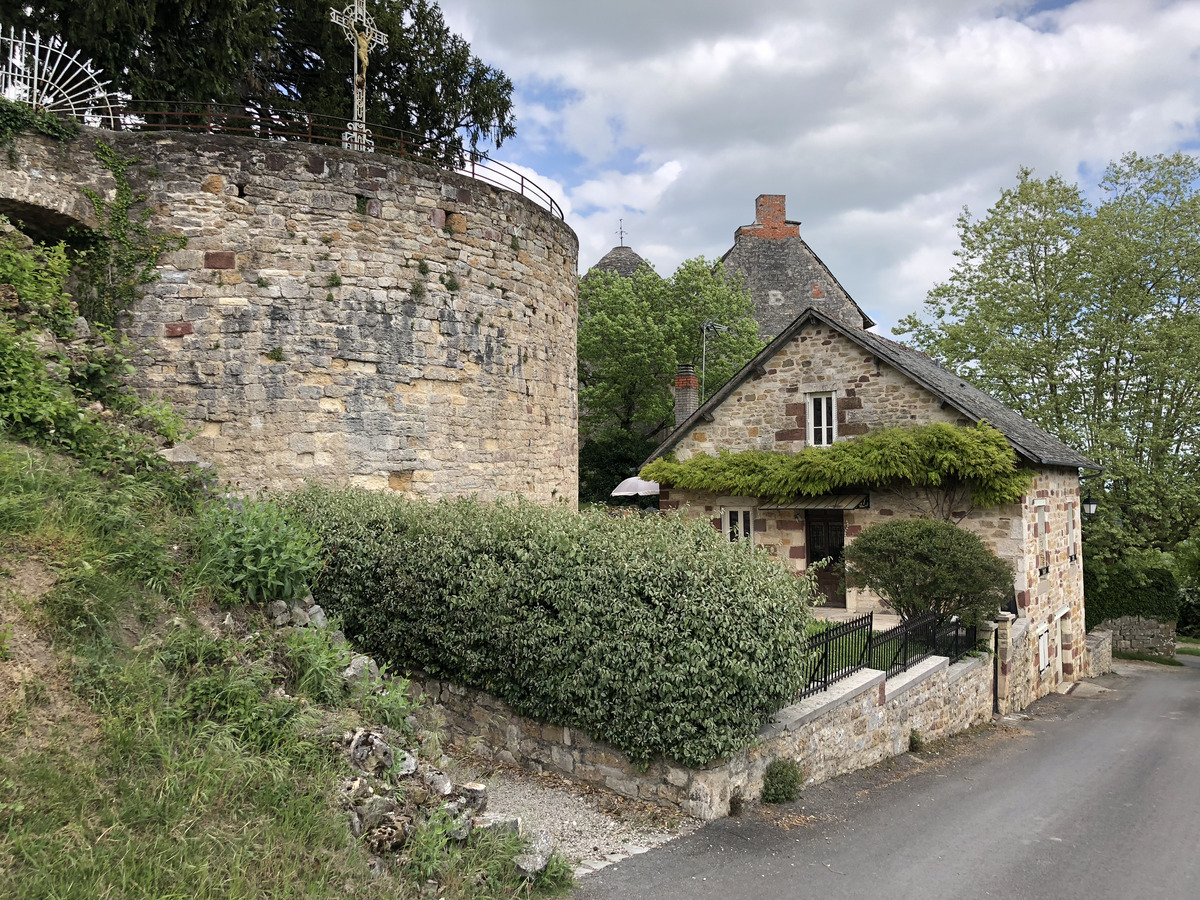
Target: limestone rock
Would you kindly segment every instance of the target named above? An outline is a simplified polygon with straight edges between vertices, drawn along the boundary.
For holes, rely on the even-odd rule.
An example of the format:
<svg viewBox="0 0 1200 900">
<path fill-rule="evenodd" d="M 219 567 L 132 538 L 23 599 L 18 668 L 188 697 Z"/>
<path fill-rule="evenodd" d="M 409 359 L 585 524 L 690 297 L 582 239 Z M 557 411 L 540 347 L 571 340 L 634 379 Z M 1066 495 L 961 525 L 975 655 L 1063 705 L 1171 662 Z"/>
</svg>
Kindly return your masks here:
<svg viewBox="0 0 1200 900">
<path fill-rule="evenodd" d="M 344 679 L 356 688 L 365 681 L 368 687 L 379 682 L 379 668 L 372 658 L 362 655 L 355 655 L 346 669 L 342 673 Z"/>
<path fill-rule="evenodd" d="M 554 846 L 552 838 L 547 832 L 538 830 L 531 835 L 525 852 L 515 857 L 514 861 L 518 874 L 530 880 L 545 869 L 553 852 Z"/>
<path fill-rule="evenodd" d="M 487 785 L 476 782 L 454 786 L 454 791 L 461 796 L 466 806 L 476 814 L 481 814 L 486 811 L 488 802 Z"/>
<path fill-rule="evenodd" d="M 364 832 L 372 831 L 383 823 L 386 817 L 398 811 L 398 805 L 392 798 L 380 795 L 375 795 L 368 798 L 354 809 L 361 821 Z"/>
<path fill-rule="evenodd" d="M 431 769 L 424 773 L 423 779 L 425 783 L 435 795 L 448 796 L 453 792 L 453 785 L 451 779 L 441 771 Z"/>
<path fill-rule="evenodd" d="M 418 758 L 414 752 L 404 751 L 400 759 L 395 768 L 395 772 L 398 776 L 405 777 L 413 774 L 417 771 L 418 763 Z"/>
<path fill-rule="evenodd" d="M 310 622 L 310 618 L 305 609 L 301 606 L 297 604 L 292 606 L 289 611 L 292 623 L 298 627 L 303 627 L 308 626 Z"/>
<path fill-rule="evenodd" d="M 394 752 L 380 733 L 360 729 L 351 741 L 350 758 L 353 765 L 369 773 L 380 773 L 388 771 L 394 763 Z"/>
<path fill-rule="evenodd" d="M 489 813 L 474 817 L 474 830 L 495 833 L 510 833 L 514 835 L 520 835 L 522 828 L 522 822 L 519 816 L 500 813 Z"/>
<path fill-rule="evenodd" d="M 328 619 L 322 607 L 316 604 L 312 604 L 306 611 L 309 623 L 313 627 L 323 629 L 328 626 Z"/>
</svg>

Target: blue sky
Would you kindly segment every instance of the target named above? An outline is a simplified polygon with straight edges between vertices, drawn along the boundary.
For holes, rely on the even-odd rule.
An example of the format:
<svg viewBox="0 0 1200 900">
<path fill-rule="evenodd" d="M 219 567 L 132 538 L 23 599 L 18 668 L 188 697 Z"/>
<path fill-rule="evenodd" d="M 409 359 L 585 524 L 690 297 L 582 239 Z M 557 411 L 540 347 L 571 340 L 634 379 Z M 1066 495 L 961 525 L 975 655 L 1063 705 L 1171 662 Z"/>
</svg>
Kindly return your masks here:
<svg viewBox="0 0 1200 900">
<path fill-rule="evenodd" d="M 751 5 L 705 0 L 611 0 L 602 4 L 549 0 L 441 0 L 448 24 L 470 40 L 477 55 L 506 71 L 515 82 L 519 134 L 494 155 L 529 172 L 560 198 L 579 239 L 582 271 L 617 242 L 618 219 L 624 219 L 629 243 L 665 274 L 691 255 L 718 257 L 730 247 L 734 230 L 753 219 L 754 199 L 760 193 L 787 194 L 789 218 L 802 220 L 802 234 L 885 333 L 903 315 L 919 308 L 928 289 L 947 276 L 957 244 L 955 222 L 963 206 L 982 214 L 1024 164 L 1044 176 L 1057 172 L 1091 187 L 1108 162 L 1131 150 L 1146 154 L 1196 149 L 1200 140 L 1200 0 L 1041 0 L 842 0 L 838 3 L 761 0 Z"/>
</svg>

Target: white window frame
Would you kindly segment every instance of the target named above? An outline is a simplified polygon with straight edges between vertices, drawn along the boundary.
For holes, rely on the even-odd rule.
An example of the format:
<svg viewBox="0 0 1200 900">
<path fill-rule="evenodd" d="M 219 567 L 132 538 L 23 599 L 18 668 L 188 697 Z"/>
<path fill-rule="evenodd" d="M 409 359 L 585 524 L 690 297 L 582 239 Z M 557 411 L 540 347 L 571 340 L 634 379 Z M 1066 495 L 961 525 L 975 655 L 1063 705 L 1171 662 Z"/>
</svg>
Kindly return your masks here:
<svg viewBox="0 0 1200 900">
<path fill-rule="evenodd" d="M 807 445 L 812 446 L 823 447 L 831 445 L 837 440 L 837 401 L 835 392 L 806 393 L 806 401 Z M 817 410 L 821 411 L 822 422 L 819 431 L 816 422 Z"/>
<path fill-rule="evenodd" d="M 1040 673 L 1048 668 L 1050 663 L 1049 654 L 1049 630 L 1048 626 L 1042 626 L 1039 630 L 1037 635 L 1038 645 L 1038 664 Z"/>
<path fill-rule="evenodd" d="M 732 542 L 747 540 L 754 544 L 754 529 L 753 525 L 755 510 L 748 508 L 731 508 L 723 511 L 723 532 L 727 539 Z"/>
<path fill-rule="evenodd" d="M 1077 561 L 1078 557 L 1077 539 L 1076 518 L 1076 512 L 1077 504 L 1073 501 L 1067 502 L 1068 530 L 1068 544 L 1069 562 L 1073 563 Z"/>
<path fill-rule="evenodd" d="M 1036 507 L 1037 564 L 1039 577 L 1045 576 L 1049 573 L 1048 524 L 1047 508 L 1044 502 L 1040 502 Z"/>
</svg>

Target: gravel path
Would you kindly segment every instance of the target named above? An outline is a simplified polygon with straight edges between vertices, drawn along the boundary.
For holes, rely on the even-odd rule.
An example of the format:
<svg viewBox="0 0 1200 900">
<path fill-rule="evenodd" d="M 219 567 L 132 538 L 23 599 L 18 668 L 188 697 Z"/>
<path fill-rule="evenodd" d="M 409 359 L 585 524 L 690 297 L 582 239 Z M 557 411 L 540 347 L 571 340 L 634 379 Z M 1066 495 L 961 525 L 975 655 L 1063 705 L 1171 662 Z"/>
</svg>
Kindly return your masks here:
<svg viewBox="0 0 1200 900">
<path fill-rule="evenodd" d="M 660 807 L 627 799 L 550 774 L 539 775 L 489 761 L 470 759 L 465 764 L 470 776 L 488 785 L 488 811 L 516 815 L 521 818 L 523 831 L 542 830 L 551 834 L 561 854 L 576 863 L 575 875 L 581 877 L 695 831 L 701 826 L 700 821 Z"/>
</svg>

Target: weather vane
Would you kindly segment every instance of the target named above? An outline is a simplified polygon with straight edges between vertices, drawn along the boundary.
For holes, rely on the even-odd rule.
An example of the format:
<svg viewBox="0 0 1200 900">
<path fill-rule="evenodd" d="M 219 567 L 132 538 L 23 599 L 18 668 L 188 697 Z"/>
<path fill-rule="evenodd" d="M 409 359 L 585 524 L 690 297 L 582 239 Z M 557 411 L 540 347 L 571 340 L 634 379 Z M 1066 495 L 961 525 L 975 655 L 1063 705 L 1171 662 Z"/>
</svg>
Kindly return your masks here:
<svg viewBox="0 0 1200 900">
<path fill-rule="evenodd" d="M 616 232 L 619 236 L 620 242 L 620 246 L 624 248 L 624 236 L 628 233 L 623 227 L 623 219 L 619 219 L 619 228 L 617 232 Z"/>
<path fill-rule="evenodd" d="M 366 78 L 370 51 L 375 48 L 387 48 L 389 38 L 377 28 L 373 17 L 367 13 L 365 0 L 354 0 L 354 4 L 340 11 L 331 9 L 331 20 L 342 27 L 352 46 L 354 62 L 354 105 L 353 120 L 342 136 L 342 144 L 344 148 L 372 151 L 374 147 L 373 140 L 365 122 L 366 102 Z"/>
</svg>

